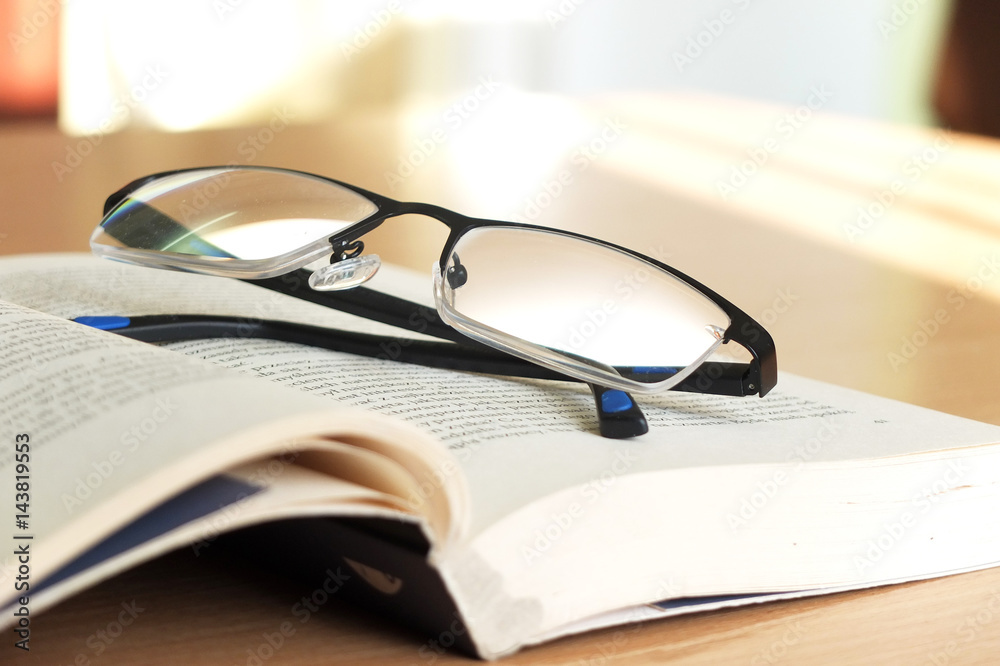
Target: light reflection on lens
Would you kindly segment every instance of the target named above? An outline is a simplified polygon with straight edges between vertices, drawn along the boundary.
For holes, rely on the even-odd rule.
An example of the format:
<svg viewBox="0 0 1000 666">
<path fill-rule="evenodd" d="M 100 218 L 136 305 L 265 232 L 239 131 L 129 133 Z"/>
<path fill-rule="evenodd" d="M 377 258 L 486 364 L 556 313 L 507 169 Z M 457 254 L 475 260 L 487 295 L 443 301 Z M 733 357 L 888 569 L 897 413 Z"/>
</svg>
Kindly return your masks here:
<svg viewBox="0 0 1000 666">
<path fill-rule="evenodd" d="M 326 239 L 349 225 L 365 219 L 377 211 L 375 204 L 347 188 L 313 176 L 269 169 L 221 168 L 200 170 L 164 176 L 134 192 L 106 218 L 92 240 L 92 244 L 197 256 L 222 257 L 245 260 L 264 260 L 284 256 Z"/>
<path fill-rule="evenodd" d="M 664 270 L 626 253 L 608 247 L 558 233 L 509 227 L 483 227 L 471 230 L 459 239 L 445 271 L 455 269 L 454 255 L 458 255 L 466 275 L 465 283 L 447 290 L 452 308 L 464 317 L 509 336 L 523 339 L 575 359 L 592 359 L 597 365 L 610 366 L 640 382 L 654 383 L 693 364 L 720 343 L 720 332 L 730 326 L 728 316 L 708 298 Z"/>
</svg>

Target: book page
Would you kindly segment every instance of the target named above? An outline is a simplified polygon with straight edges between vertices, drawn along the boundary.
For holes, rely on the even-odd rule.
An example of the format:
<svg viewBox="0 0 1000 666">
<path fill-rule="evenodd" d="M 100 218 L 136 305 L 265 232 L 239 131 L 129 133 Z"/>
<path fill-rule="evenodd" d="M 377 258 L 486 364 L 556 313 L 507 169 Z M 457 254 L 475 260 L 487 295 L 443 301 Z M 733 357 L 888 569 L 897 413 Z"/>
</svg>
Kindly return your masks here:
<svg viewBox="0 0 1000 666">
<path fill-rule="evenodd" d="M 69 558 L 182 489 L 239 462 L 275 452 L 313 448 L 316 436 L 339 438 L 397 461 L 412 477 L 401 500 L 415 513 L 426 512 L 442 538 L 461 526 L 462 485 L 455 481 L 441 485 L 440 492 L 422 499 L 416 489 L 430 484 L 444 450 L 423 434 L 396 421 L 358 410 L 331 409 L 332 404 L 153 346 L 116 336 L 0 301 L 0 412 L 0 475 L 22 494 L 15 532 L 19 545 L 31 549 L 31 572 L 39 581 Z M 16 560 L 14 547 L 3 556 L 2 579 L 9 579 Z M 395 447 L 402 451 L 398 457 L 390 455 Z"/>
<path fill-rule="evenodd" d="M 68 319 L 80 316 L 133 316 L 153 314 L 207 314 L 243 317 L 250 321 L 277 318 L 368 333 L 395 335 L 400 331 L 392 327 L 238 281 L 190 273 L 143 268 L 79 253 L 6 256 L 0 262 L 0 299 Z M 370 284 L 380 284 L 394 294 L 433 307 L 430 283 L 414 279 L 416 273 L 386 265 Z M 421 338 L 419 334 L 408 332 L 408 337 Z"/>
<path fill-rule="evenodd" d="M 592 396 L 581 384 L 484 376 L 367 358 L 267 340 L 219 339 L 166 344 L 174 352 L 197 357 L 315 396 L 406 420 L 447 444 L 468 480 L 473 500 L 473 534 L 536 498 L 576 485 L 595 498 L 611 489 L 619 476 L 668 469 L 782 463 L 830 462 L 877 458 L 1000 441 L 999 428 L 787 375 L 766 398 L 740 398 L 672 392 L 640 399 L 651 432 L 633 440 L 611 440 L 599 437 Z M 259 317 L 259 297 L 268 300 L 267 316 L 308 323 L 341 321 L 345 315 L 231 280 L 128 266 L 80 255 L 55 255 L 51 257 L 7 259 L 0 263 L 0 298 L 14 295 L 66 317 L 87 314 L 211 312 Z M 384 284 L 394 292 L 423 293 L 410 275 L 384 268 Z M 459 470 L 443 462 L 432 485 L 420 493 L 430 496 Z M 103 285 L 127 275 L 128 288 L 101 292 L 100 303 L 86 302 Z M 407 345 L 409 336 L 396 331 L 386 344 Z M 190 288 L 191 278 L 198 278 L 198 289 Z M 41 295 L 37 285 L 49 284 Z"/>
<path fill-rule="evenodd" d="M 285 517 L 326 516 L 375 516 L 400 518 L 396 497 L 302 467 L 285 455 L 245 463 L 193 486 L 125 526 L 48 577 L 34 592 L 32 610 L 38 612 L 55 602 L 124 570 L 176 548 L 187 547 L 197 557 L 211 549 L 221 533 L 261 522 Z"/>
<path fill-rule="evenodd" d="M 218 339 L 170 343 L 164 346 L 176 352 L 205 358 L 304 392 L 404 419 L 447 443 L 466 476 L 473 501 L 471 535 L 539 497 L 573 486 L 580 486 L 583 499 L 595 500 L 612 489 L 619 476 L 672 469 L 746 465 L 829 463 L 896 456 L 1000 441 L 1000 428 L 787 375 L 767 398 L 734 398 L 673 392 L 639 401 L 651 426 L 648 435 L 626 441 L 599 437 L 593 398 L 581 384 L 485 376 L 366 358 L 274 341 Z"/>
</svg>

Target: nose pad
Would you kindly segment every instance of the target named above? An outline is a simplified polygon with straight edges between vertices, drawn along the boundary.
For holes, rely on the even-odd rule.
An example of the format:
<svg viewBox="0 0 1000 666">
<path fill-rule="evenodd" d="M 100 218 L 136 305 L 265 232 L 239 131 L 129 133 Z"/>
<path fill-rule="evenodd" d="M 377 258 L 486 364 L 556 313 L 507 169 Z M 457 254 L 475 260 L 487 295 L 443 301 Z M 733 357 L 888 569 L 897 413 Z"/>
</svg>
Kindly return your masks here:
<svg viewBox="0 0 1000 666">
<path fill-rule="evenodd" d="M 311 274 L 309 278 L 309 284 L 312 289 L 319 291 L 331 291 L 348 289 L 359 286 L 372 278 L 380 268 L 381 262 L 378 255 L 372 254 L 347 259 L 323 266 Z"/>
<path fill-rule="evenodd" d="M 467 283 L 468 275 L 466 268 L 461 263 L 457 254 L 452 254 L 453 265 L 447 269 L 446 277 L 449 285 L 452 289 L 456 289 Z"/>
</svg>

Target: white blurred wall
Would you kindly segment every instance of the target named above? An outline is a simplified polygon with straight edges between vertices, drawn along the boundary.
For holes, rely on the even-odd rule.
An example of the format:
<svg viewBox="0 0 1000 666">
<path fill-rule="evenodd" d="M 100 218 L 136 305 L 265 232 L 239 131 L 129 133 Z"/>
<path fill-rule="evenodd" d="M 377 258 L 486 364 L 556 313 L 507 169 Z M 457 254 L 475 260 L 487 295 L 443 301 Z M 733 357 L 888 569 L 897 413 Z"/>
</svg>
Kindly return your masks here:
<svg viewBox="0 0 1000 666">
<path fill-rule="evenodd" d="M 842 0 L 836 3 L 787 0 L 509 0 L 504 3 L 436 0 L 72 0 L 63 4 L 60 121 L 65 130 L 79 134 L 103 133 L 137 125 L 174 130 L 266 122 L 283 109 L 289 122 L 311 122 L 332 118 L 347 109 L 448 97 L 492 81 L 514 90 L 583 94 L 628 90 L 695 90 L 793 105 L 802 104 L 817 85 L 830 92 L 824 110 L 903 122 L 933 122 L 927 95 L 949 3 L 937 0 Z"/>
</svg>

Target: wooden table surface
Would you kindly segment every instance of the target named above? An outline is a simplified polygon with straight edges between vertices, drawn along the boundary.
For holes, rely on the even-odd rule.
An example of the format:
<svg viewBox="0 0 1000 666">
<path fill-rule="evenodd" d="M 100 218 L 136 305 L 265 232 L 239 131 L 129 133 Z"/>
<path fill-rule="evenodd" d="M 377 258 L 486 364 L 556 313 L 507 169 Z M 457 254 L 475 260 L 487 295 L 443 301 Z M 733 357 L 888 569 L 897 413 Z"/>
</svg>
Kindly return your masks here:
<svg viewBox="0 0 1000 666">
<path fill-rule="evenodd" d="M 780 369 L 1000 425 L 1000 204 L 1000 143 L 928 129 L 888 127 L 856 119 L 825 116 L 806 105 L 789 109 L 690 96 L 618 97 L 573 101 L 500 92 L 458 116 L 447 105 L 423 105 L 398 116 L 370 109 L 317 126 L 290 126 L 279 108 L 267 126 L 188 134 L 125 133 L 92 137 L 66 137 L 49 125 L 24 123 L 0 126 L 0 254 L 84 250 L 106 196 L 134 177 L 157 171 L 204 164 L 243 163 L 292 167 L 336 177 L 398 198 L 429 201 L 477 216 L 533 221 L 582 231 L 643 250 L 664 252 L 670 263 L 714 288 L 765 324 L 776 338 Z M 31 662 L 51 664 L 456 663 L 465 657 L 429 651 L 425 639 L 334 601 L 273 648 L 280 626 L 305 590 L 221 556 L 196 561 L 182 551 L 122 574 L 37 617 L 33 628 Z M 712 664 L 975 664 L 1000 662 L 1000 568 L 923 582 L 648 623 L 633 631 L 609 629 L 525 650 L 506 663 L 582 664 L 631 663 Z M 398 260 L 426 267 L 433 257 L 433 238 L 414 220 L 391 230 Z M 123 605 L 136 611 L 133 623 L 118 632 Z M 13 661 L 15 649 L 1 646 L 0 661 Z"/>
</svg>

